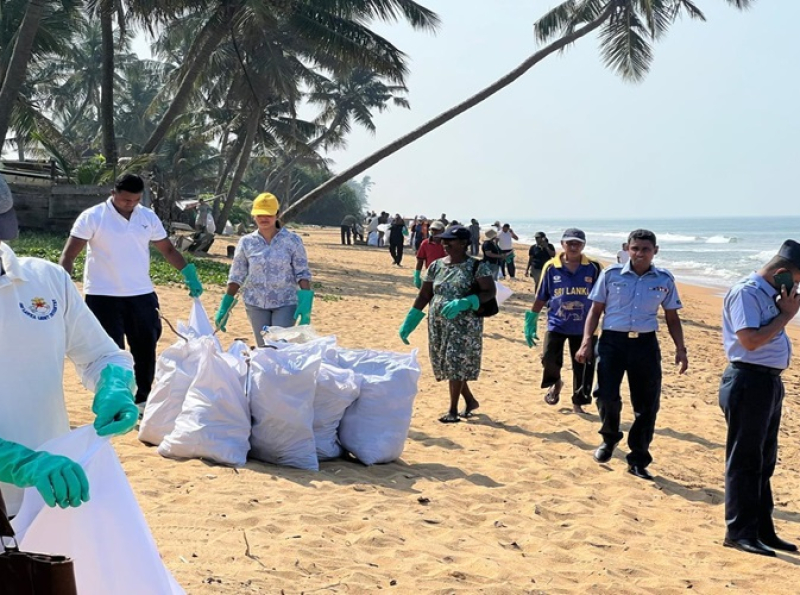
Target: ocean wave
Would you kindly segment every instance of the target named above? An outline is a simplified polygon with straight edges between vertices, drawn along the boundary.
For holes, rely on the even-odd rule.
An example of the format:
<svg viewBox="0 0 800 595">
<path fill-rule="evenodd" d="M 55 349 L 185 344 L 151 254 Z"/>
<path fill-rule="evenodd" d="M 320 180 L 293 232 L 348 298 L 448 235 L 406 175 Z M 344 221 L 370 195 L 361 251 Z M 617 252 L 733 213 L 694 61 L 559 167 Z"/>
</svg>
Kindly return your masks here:
<svg viewBox="0 0 800 595">
<path fill-rule="evenodd" d="M 716 244 L 737 243 L 739 238 L 735 237 L 719 236 L 713 236 L 705 239 L 705 243 L 712 244 Z"/>
</svg>

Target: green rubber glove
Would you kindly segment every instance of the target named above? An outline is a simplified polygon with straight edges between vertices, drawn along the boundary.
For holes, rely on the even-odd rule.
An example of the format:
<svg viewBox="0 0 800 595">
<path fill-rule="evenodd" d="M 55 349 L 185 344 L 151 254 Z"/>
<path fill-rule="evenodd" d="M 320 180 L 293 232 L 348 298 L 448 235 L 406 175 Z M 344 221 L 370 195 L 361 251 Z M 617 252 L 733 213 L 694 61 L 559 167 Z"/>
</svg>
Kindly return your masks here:
<svg viewBox="0 0 800 595">
<path fill-rule="evenodd" d="M 297 292 L 298 303 L 293 317 L 296 323 L 298 318 L 301 325 L 306 325 L 310 324 L 314 294 L 313 290 L 299 289 Z"/>
<path fill-rule="evenodd" d="M 188 264 L 180 271 L 188 288 L 190 297 L 195 298 L 201 296 L 203 292 L 203 287 L 197 275 L 195 264 Z"/>
<path fill-rule="evenodd" d="M 507 263 L 513 262 L 515 259 L 515 253 L 512 251 L 507 255 L 506 260 Z"/>
<path fill-rule="evenodd" d="M 216 328 L 226 333 L 226 326 L 231 308 L 233 307 L 236 301 L 235 297 L 228 294 L 224 294 L 217 312 L 215 315 L 215 324 Z"/>
<path fill-rule="evenodd" d="M 526 342 L 529 348 L 535 346 L 536 342 L 539 338 L 537 334 L 537 324 L 540 313 L 531 311 L 527 311 L 525 317 L 524 331 Z"/>
<path fill-rule="evenodd" d="M 90 500 L 88 480 L 81 466 L 69 458 L 44 452 L 36 452 L 19 444 L 0 439 L 0 481 L 12 484 L 20 488 L 35 487 L 40 493 L 48 506 L 53 507 L 57 504 L 62 508 L 75 507 Z"/>
<path fill-rule="evenodd" d="M 449 301 L 442 309 L 442 315 L 448 320 L 453 319 L 462 312 L 472 310 L 476 310 L 481 306 L 477 295 L 473 294 L 466 297 Z"/>
<path fill-rule="evenodd" d="M 93 425 L 99 436 L 121 435 L 128 432 L 134 428 L 138 420 L 139 411 L 134 401 L 133 390 L 135 386 L 133 371 L 111 364 L 101 371 L 100 379 L 97 385 L 92 410 L 97 415 Z"/>
<path fill-rule="evenodd" d="M 414 331 L 425 316 L 424 312 L 416 308 L 411 308 L 406 317 L 399 330 L 399 334 L 402 341 L 407 345 L 409 344 L 408 337 Z"/>
<path fill-rule="evenodd" d="M 420 270 L 414 270 L 413 276 L 414 282 L 414 284 L 417 289 L 421 289 L 422 285 L 421 272 Z"/>
</svg>

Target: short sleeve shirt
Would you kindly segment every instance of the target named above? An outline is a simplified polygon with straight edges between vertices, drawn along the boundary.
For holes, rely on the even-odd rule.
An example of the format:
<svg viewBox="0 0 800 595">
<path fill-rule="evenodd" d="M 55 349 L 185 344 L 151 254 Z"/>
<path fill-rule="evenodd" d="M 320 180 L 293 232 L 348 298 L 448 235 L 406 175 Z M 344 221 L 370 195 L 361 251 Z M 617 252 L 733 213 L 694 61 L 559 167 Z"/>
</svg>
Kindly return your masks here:
<svg viewBox="0 0 800 595">
<path fill-rule="evenodd" d="M 605 303 L 605 311 L 601 329 L 624 332 L 652 332 L 658 329 L 657 315 L 659 307 L 669 310 L 676 310 L 682 308 L 673 276 L 667 270 L 651 266 L 650 270 L 640 276 L 632 270 L 629 263 L 623 265 L 616 263 L 603 270 L 589 297 L 591 301 Z"/>
<path fill-rule="evenodd" d="M 445 253 L 444 248 L 441 242 L 432 242 L 428 239 L 424 239 L 421 243 L 416 255 L 418 259 L 423 259 L 425 267 L 429 268 L 433 262 L 444 257 L 446 253 Z"/>
<path fill-rule="evenodd" d="M 741 280 L 730 289 L 724 299 L 722 336 L 724 349 L 729 361 L 755 364 L 774 368 L 783 369 L 788 368 L 792 352 L 790 340 L 783 329 L 766 344 L 752 351 L 746 350 L 739 341 L 736 332 L 749 328 L 757 329 L 770 323 L 780 312 L 775 302 L 778 292 L 760 275 L 754 273 Z"/>
<path fill-rule="evenodd" d="M 84 271 L 84 294 L 89 295 L 99 295 L 117 297 L 126 297 L 149 294 L 154 291 L 150 275 L 150 243 L 167 238 L 166 230 L 157 215 L 150 209 L 137 204 L 128 220 L 117 211 L 110 197 L 106 201 L 88 209 L 81 213 L 73 225 L 70 235 L 88 242 L 86 261 Z"/>
<path fill-rule="evenodd" d="M 534 244 L 529 248 L 529 258 L 531 262 L 531 267 L 534 269 L 543 269 L 544 266 L 551 258 L 548 252 L 538 245 Z M 548 249 L 554 252 L 555 250 L 554 245 L 547 243 Z"/>
<path fill-rule="evenodd" d="M 602 268 L 600 264 L 584 256 L 578 268 L 572 273 L 562 262 L 563 254 L 559 254 L 545 264 L 536 298 L 548 304 L 548 330 L 569 335 L 583 335 L 585 319 L 591 307 L 590 293 L 598 279 Z"/>
</svg>

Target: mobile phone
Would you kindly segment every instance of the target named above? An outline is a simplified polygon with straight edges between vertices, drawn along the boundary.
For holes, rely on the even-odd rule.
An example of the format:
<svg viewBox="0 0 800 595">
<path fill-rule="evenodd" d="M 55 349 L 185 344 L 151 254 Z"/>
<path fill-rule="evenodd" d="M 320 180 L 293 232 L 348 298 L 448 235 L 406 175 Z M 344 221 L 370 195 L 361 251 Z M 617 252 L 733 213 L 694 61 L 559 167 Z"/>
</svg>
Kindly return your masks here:
<svg viewBox="0 0 800 595">
<path fill-rule="evenodd" d="M 776 285 L 779 292 L 780 292 L 781 288 L 785 287 L 788 294 L 792 289 L 794 285 L 794 281 L 793 276 L 790 272 L 784 272 L 774 275 L 773 280 Z"/>
</svg>

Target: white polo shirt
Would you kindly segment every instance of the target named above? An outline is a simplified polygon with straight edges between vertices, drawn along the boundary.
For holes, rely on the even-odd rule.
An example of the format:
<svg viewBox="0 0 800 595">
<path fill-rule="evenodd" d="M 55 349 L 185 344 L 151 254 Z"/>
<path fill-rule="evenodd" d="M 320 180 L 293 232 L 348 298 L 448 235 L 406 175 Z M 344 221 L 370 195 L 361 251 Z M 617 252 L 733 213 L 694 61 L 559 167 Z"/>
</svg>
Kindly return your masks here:
<svg viewBox="0 0 800 595">
<path fill-rule="evenodd" d="M 94 206 L 81 213 L 73 225 L 70 235 L 88 241 L 87 253 L 84 272 L 84 294 L 91 295 L 125 297 L 149 294 L 154 291 L 150 275 L 150 260 L 149 243 L 166 239 L 167 234 L 162 223 L 152 210 L 140 205 L 136 206 L 129 220 L 122 216 L 114 207 L 110 196 L 105 202 Z"/>
<path fill-rule="evenodd" d="M 111 363 L 132 370 L 133 364 L 130 354 L 119 349 L 104 331 L 63 268 L 37 258 L 17 258 L 7 245 L 0 243 L 0 262 L 3 272 L 0 276 L 0 376 L 2 383 L 0 394 L 0 438 L 35 449 L 45 442 L 70 430 L 63 394 L 63 375 L 65 356 L 74 363 L 85 387 L 93 391 L 102 370 Z M 11 514 L 16 514 L 22 499 L 22 489 L 0 482 L 0 489 Z"/>
<path fill-rule="evenodd" d="M 514 240 L 511 232 L 500 231 L 498 234 L 498 244 L 500 249 L 504 251 L 508 251 L 513 249 L 513 242 Z"/>
</svg>

